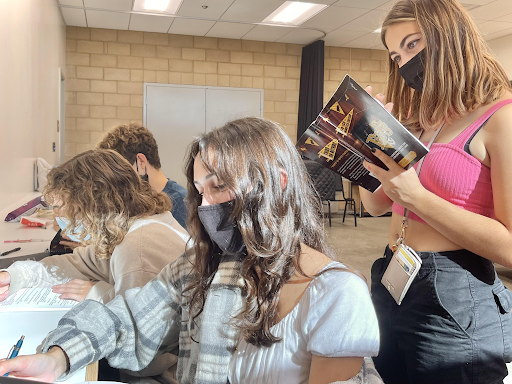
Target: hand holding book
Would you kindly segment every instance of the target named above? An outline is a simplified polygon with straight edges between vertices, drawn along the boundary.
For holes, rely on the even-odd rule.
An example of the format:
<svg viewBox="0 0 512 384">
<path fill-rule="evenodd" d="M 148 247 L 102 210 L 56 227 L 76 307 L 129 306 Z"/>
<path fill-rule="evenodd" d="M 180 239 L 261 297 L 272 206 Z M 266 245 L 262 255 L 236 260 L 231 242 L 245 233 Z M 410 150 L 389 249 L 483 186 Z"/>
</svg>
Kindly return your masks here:
<svg viewBox="0 0 512 384">
<path fill-rule="evenodd" d="M 374 96 L 374 99 L 381 103 L 384 107 L 384 108 L 388 113 L 392 114 L 392 110 L 394 105 L 392 102 L 386 103 L 386 98 L 384 94 L 380 93 L 379 93 Z M 365 87 L 365 91 L 371 96 L 373 96 L 373 87 L 369 85 Z"/>
<path fill-rule="evenodd" d="M 414 168 L 410 168 L 406 170 L 401 167 L 388 156 L 378 149 L 374 154 L 387 166 L 388 171 L 366 161 L 363 162 L 364 167 L 382 183 L 382 189 L 386 196 L 394 202 L 409 209 L 413 209 L 414 204 L 426 197 L 425 192 L 429 193 L 422 185 Z"/>
<path fill-rule="evenodd" d="M 372 153 L 372 148 L 379 149 L 394 160 L 401 168 L 406 169 L 414 164 L 428 152 L 425 146 L 418 140 L 389 113 L 381 103 L 376 100 L 347 75 L 342 82 L 337 90 L 315 120 L 297 142 L 297 146 L 303 155 L 322 164 L 326 167 L 368 190 L 373 192 L 379 187 L 380 181 L 363 166 L 363 159 L 386 170 L 388 169 L 383 162 Z M 388 109 L 392 109 L 392 104 L 386 104 Z"/>
</svg>

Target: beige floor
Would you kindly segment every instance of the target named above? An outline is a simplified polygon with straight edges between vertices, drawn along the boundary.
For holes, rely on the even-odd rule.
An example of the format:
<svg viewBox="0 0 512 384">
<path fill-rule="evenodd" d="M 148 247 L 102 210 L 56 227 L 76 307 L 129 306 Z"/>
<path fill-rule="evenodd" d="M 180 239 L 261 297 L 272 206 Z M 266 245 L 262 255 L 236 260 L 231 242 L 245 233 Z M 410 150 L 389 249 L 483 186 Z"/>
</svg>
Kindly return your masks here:
<svg viewBox="0 0 512 384">
<path fill-rule="evenodd" d="M 354 219 L 352 215 L 347 215 L 344 224 L 342 221 L 342 214 L 332 214 L 332 227 L 329 227 L 328 220 L 325 218 L 325 226 L 328 237 L 328 241 L 335 251 L 337 260 L 347 264 L 363 273 L 369 284 L 371 266 L 376 259 L 382 256 L 387 243 L 388 233 L 391 217 L 369 217 L 357 218 L 357 227 L 354 226 Z"/>
<path fill-rule="evenodd" d="M 376 259 L 382 256 L 387 243 L 388 233 L 391 217 L 365 217 L 357 219 L 357 227 L 354 226 L 354 220 L 352 215 L 346 217 L 344 224 L 342 221 L 342 214 L 337 213 L 332 215 L 332 227 L 329 227 L 328 221 L 325 217 L 325 226 L 329 242 L 336 252 L 338 260 L 345 263 L 362 272 L 370 283 L 370 276 L 371 266 Z M 512 270 L 497 265 L 496 268 L 499 275 L 505 285 L 512 289 Z"/>
<path fill-rule="evenodd" d="M 329 242 L 336 252 L 338 260 L 348 264 L 363 273 L 367 279 L 369 285 L 371 278 L 370 272 L 372 263 L 378 258 L 382 257 L 387 241 L 388 230 L 391 218 L 389 217 L 370 217 L 358 218 L 357 222 L 358 226 L 354 228 L 354 223 L 353 216 L 348 216 L 343 224 L 341 214 L 332 214 L 332 227 L 329 227 L 328 220 L 324 219 Z M 500 266 L 496 266 L 499 275 L 505 285 L 512 289 L 512 270 Z M 512 374 L 504 378 L 504 384 L 512 384 Z M 509 372 L 512 372 L 512 364 L 507 364 Z"/>
</svg>

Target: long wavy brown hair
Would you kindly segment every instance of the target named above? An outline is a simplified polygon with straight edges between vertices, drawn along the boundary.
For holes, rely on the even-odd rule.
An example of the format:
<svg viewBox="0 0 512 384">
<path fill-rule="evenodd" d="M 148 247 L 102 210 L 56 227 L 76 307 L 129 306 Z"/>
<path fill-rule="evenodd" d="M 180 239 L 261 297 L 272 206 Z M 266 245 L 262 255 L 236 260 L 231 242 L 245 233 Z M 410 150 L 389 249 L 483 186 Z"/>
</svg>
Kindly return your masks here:
<svg viewBox="0 0 512 384">
<path fill-rule="evenodd" d="M 510 84 L 505 71 L 492 54 L 469 14 L 457 0 L 401 0 L 395 4 L 386 17 L 382 25 L 381 38 L 387 49 L 385 38 L 387 29 L 391 25 L 402 22 L 413 21 L 417 23 L 426 43 L 426 57 L 423 92 L 419 92 L 408 87 L 398 72 L 398 64 L 389 58 L 389 74 L 387 86 L 387 99 L 394 103 L 393 114 L 409 129 L 423 128 L 429 130 L 438 128 L 442 122 L 462 117 L 481 106 L 486 105 L 498 99 L 505 90 L 510 90 Z"/>
<path fill-rule="evenodd" d="M 70 224 L 63 233 L 74 233 L 82 224 L 83 230 L 78 237 L 82 243 L 94 245 L 96 258 L 109 258 L 117 245 L 121 243 L 129 228 L 134 221 L 140 218 L 169 211 L 172 207 L 169 199 L 165 194 L 156 192 L 147 182 L 142 181 L 128 161 L 115 151 L 98 149 L 85 152 L 80 154 L 49 172 L 44 193 L 45 200 L 51 204 L 59 204 L 60 215 L 68 219 Z M 91 238 L 86 241 L 85 237 L 90 234 Z"/>
<path fill-rule="evenodd" d="M 199 219 L 198 212 L 202 197 L 195 188 L 193 167 L 196 156 L 200 158 L 206 170 L 216 175 L 234 195 L 234 210 L 232 220 L 238 225 L 247 249 L 247 255 L 242 262 L 241 275 L 244 281 L 245 293 L 244 307 L 234 321 L 241 331 L 241 336 L 248 342 L 257 346 L 268 346 L 280 340 L 271 334 L 270 329 L 276 318 L 280 291 L 296 270 L 304 275 L 300 267 L 301 243 L 332 257 L 332 252 L 326 243 L 321 216 L 321 202 L 313 187 L 305 166 L 297 150 L 280 126 L 273 122 L 260 118 L 245 118 L 229 122 L 224 126 L 202 135 L 191 143 L 186 160 L 185 170 L 188 182 L 188 203 L 189 217 L 187 228 L 194 242 L 195 259 L 194 264 L 195 276 L 189 287 L 192 318 L 196 317 L 202 312 L 207 292 L 218 266 L 221 252 L 217 245 L 211 240 Z M 284 189 L 281 185 L 281 170 L 287 173 L 288 181 Z"/>
</svg>

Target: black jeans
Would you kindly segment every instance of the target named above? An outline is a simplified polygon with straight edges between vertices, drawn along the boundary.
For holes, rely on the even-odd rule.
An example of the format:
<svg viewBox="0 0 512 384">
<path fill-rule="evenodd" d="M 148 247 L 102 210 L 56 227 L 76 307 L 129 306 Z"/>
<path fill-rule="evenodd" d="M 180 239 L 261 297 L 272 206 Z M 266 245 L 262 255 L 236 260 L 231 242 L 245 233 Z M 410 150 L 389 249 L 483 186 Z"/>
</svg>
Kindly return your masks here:
<svg viewBox="0 0 512 384">
<path fill-rule="evenodd" d="M 466 250 L 443 252 L 417 252 L 424 263 L 399 307 L 380 281 L 392 256 L 392 251 L 387 247 L 383 258 L 377 260 L 372 267 L 372 298 L 378 317 L 381 336 L 381 345 L 378 357 L 374 358 L 375 365 L 385 383 L 394 384 L 474 383 L 481 384 L 501 383 L 507 372 L 505 362 L 512 361 L 512 294 L 497 276 L 492 262 Z"/>
</svg>

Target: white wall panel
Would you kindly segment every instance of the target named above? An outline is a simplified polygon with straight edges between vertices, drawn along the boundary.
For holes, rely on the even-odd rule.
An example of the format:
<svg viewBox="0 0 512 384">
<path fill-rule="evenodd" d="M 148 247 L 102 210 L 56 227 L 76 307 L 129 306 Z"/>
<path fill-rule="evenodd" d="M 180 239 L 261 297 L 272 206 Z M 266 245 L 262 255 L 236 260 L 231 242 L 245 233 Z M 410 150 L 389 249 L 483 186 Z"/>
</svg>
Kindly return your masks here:
<svg viewBox="0 0 512 384">
<path fill-rule="evenodd" d="M 145 83 L 144 88 L 144 124 L 154 135 L 158 145 L 162 166 L 162 170 L 166 176 L 186 187 L 186 179 L 183 173 L 184 158 L 189 144 L 195 137 L 213 128 L 221 126 L 230 120 L 248 116 L 263 116 L 263 90 L 257 89 L 194 86 L 166 84 Z"/>
</svg>

